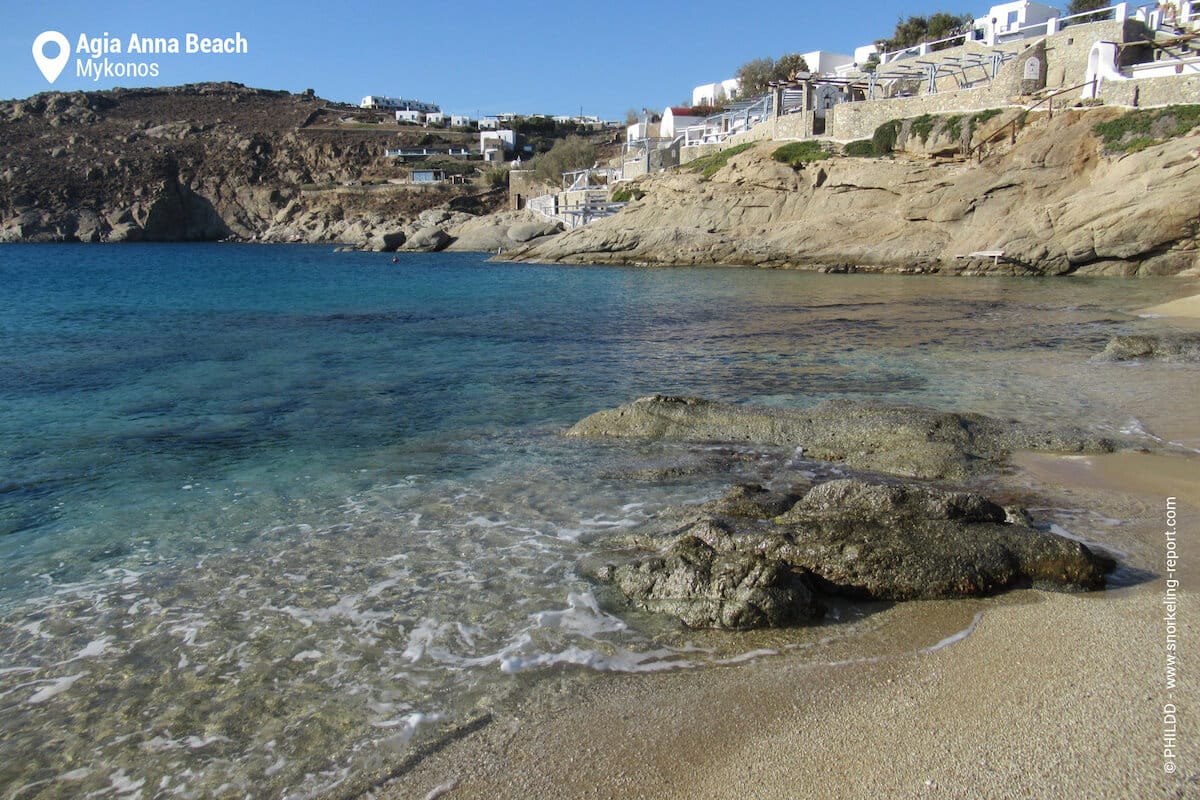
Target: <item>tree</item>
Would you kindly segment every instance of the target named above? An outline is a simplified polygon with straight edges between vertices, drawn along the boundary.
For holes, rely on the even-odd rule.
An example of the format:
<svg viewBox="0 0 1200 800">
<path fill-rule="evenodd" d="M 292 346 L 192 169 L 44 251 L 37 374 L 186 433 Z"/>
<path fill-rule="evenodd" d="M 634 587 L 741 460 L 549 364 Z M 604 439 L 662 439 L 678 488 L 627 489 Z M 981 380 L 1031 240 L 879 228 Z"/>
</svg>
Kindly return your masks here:
<svg viewBox="0 0 1200 800">
<path fill-rule="evenodd" d="M 944 12 L 937 12 L 928 18 L 927 32 L 930 40 L 933 41 L 946 38 L 966 31 L 967 27 L 973 23 L 973 19 L 968 15 L 957 16 Z"/>
<path fill-rule="evenodd" d="M 633 108 L 629 108 L 625 113 L 625 121 L 626 125 L 632 125 L 637 124 L 640 120 L 638 111 Z"/>
<path fill-rule="evenodd" d="M 770 82 L 791 80 L 797 72 L 808 72 L 808 66 L 803 56 L 796 54 L 787 54 L 776 60 L 770 57 L 756 59 L 744 64 L 738 69 L 736 74 L 741 86 L 740 93 L 741 97 L 749 98 L 764 94 L 768 91 Z"/>
<path fill-rule="evenodd" d="M 806 61 L 802 55 L 793 53 L 782 56 L 775 64 L 773 79 L 779 81 L 791 80 L 797 73 L 810 71 Z"/>
<path fill-rule="evenodd" d="M 974 21 L 970 15 L 956 15 L 945 12 L 938 12 L 929 17 L 913 16 L 898 21 L 891 38 L 882 40 L 877 43 L 881 50 L 890 52 L 908 48 L 927 42 L 945 38 L 964 31 Z"/>
<path fill-rule="evenodd" d="M 539 178 L 551 183 L 559 183 L 562 173 L 592 167 L 596 161 L 595 147 L 587 140 L 575 135 L 556 141 L 550 150 L 534 159 L 530 167 Z"/>
<path fill-rule="evenodd" d="M 1100 9 L 1108 8 L 1111 4 L 1106 0 L 1071 0 L 1068 9 L 1068 15 L 1072 15 L 1079 14 Z"/>
</svg>

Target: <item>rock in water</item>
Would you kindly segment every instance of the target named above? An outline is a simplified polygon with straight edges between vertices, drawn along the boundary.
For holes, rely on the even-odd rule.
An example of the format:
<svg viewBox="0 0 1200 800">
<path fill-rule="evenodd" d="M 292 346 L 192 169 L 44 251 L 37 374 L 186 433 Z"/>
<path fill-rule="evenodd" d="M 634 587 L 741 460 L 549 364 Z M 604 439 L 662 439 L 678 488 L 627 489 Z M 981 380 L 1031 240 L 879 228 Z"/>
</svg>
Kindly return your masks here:
<svg viewBox="0 0 1200 800">
<path fill-rule="evenodd" d="M 726 498 L 705 507 L 706 513 L 666 540 L 657 555 L 599 571 L 600 579 L 614 583 L 631 602 L 650 611 L 672 614 L 691 627 L 748 628 L 786 625 L 819 617 L 818 593 L 884 601 L 981 596 L 1020 586 L 1073 590 L 1101 589 L 1115 562 L 1078 542 L 1019 523 L 1006 522 L 1007 510 L 978 494 L 943 490 L 912 483 L 886 483 L 844 478 L 817 485 L 768 523 L 762 522 L 765 513 L 787 496 L 752 486 L 735 488 Z"/>
<path fill-rule="evenodd" d="M 607 569 L 601 576 L 614 582 L 628 599 L 649 611 L 676 615 L 686 626 L 732 629 L 778 627 L 818 618 L 821 612 L 803 570 L 794 570 L 781 560 L 743 553 L 721 553 L 697 536 L 684 535 L 675 539 L 662 555 Z"/>
<path fill-rule="evenodd" d="M 987 595 L 1019 585 L 1076 590 L 1101 589 L 1114 562 L 1076 541 L 1020 524 L 1006 523 L 1006 509 L 975 493 L 947 491 L 909 484 L 870 483 L 859 479 L 844 479 L 817 485 L 789 511 L 773 521 L 787 541 L 779 543 L 774 553 L 794 566 L 809 568 L 832 592 L 881 600 L 899 600 Z"/>
<path fill-rule="evenodd" d="M 1139 359 L 1157 359 L 1169 361 L 1179 361 L 1194 362 L 1200 361 L 1200 335 L 1192 334 L 1180 334 L 1168 336 L 1142 335 L 1119 335 L 1112 337 L 1103 352 L 1095 357 L 1097 361 L 1123 361 Z"/>
<path fill-rule="evenodd" d="M 1034 449 L 1068 452 L 1110 452 L 1113 442 L 1072 427 L 1045 429 L 992 419 L 983 415 L 948 413 L 926 408 L 830 400 L 812 408 L 795 410 L 741 406 L 696 398 L 655 395 L 589 416 L 569 429 L 566 435 L 593 438 L 622 437 L 704 442 L 747 442 L 803 448 L 806 456 L 817 460 L 840 461 L 856 468 L 910 477 L 957 480 L 979 472 L 998 469 L 1011 450 Z"/>
</svg>

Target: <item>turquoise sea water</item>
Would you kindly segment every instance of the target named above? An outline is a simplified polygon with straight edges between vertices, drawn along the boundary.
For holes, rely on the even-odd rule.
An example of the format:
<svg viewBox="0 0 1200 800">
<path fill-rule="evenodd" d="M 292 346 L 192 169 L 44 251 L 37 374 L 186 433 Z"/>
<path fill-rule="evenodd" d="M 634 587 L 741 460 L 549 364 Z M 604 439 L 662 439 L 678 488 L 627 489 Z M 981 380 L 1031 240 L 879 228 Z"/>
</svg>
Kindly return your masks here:
<svg viewBox="0 0 1200 800">
<path fill-rule="evenodd" d="M 0 710 L 0 794 L 5 797 L 304 797 L 344 791 L 402 758 L 416 740 L 473 719 L 549 669 L 638 670 L 693 666 L 738 656 L 738 641 L 687 634 L 607 605 L 580 565 L 601 557 L 608 535 L 649 528 L 667 506 L 703 500 L 766 467 L 806 469 L 786 452 L 577 442 L 559 436 L 564 427 L 593 411 L 657 391 L 778 405 L 805 405 L 829 397 L 880 399 L 1138 432 L 1135 410 L 1146 377 L 1087 363 L 1111 332 L 1149 325 L 1116 313 L 1171 297 L 1169 282 L 978 280 L 821 275 L 717 269 L 570 268 L 488 263 L 477 255 L 332 254 L 326 247 L 116 246 L 0 247 Z M 733 465 L 689 480 L 646 484 L 620 477 L 639 467 L 713 462 Z"/>
</svg>

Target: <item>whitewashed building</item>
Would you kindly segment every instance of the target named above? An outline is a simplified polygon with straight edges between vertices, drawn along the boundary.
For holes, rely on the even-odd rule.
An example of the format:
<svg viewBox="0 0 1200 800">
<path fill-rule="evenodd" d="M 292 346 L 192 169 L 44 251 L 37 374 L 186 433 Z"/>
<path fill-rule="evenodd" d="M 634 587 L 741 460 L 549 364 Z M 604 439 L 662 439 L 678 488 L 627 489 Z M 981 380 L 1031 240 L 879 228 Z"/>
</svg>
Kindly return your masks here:
<svg viewBox="0 0 1200 800">
<path fill-rule="evenodd" d="M 481 130 L 497 130 L 500 126 L 500 121 L 498 117 L 494 116 L 484 116 L 478 122 L 478 128 Z"/>
<path fill-rule="evenodd" d="M 802 54 L 810 72 L 815 75 L 835 75 L 839 67 L 845 67 L 853 64 L 856 60 L 853 56 L 818 50 Z"/>
<path fill-rule="evenodd" d="M 639 122 L 626 127 L 626 138 L 627 142 L 637 141 L 652 138 L 659 138 L 661 134 L 661 124 L 658 122 Z"/>
<path fill-rule="evenodd" d="M 687 127 L 703 123 L 704 117 L 692 115 L 692 109 L 680 107 L 668 107 L 664 112 L 660 126 L 660 135 L 664 138 L 673 138 L 684 133 Z"/>
<path fill-rule="evenodd" d="M 446 124 L 447 119 L 447 115 L 440 111 L 425 114 L 424 121 L 426 125 L 442 126 Z"/>
<path fill-rule="evenodd" d="M 407 123 L 418 124 L 423 122 L 426 115 L 422 112 L 414 109 L 410 110 L 398 110 L 394 112 L 397 123 Z"/>
<path fill-rule="evenodd" d="M 399 97 L 377 96 L 365 96 L 360 103 L 360 108 L 369 109 L 392 110 L 414 110 L 426 113 L 441 111 L 437 104 Z"/>
<path fill-rule="evenodd" d="M 692 94 L 692 106 L 716 105 L 719 100 L 734 100 L 740 95 L 740 80 L 736 78 L 730 78 L 719 82 L 706 84 L 694 88 Z"/>
<path fill-rule="evenodd" d="M 450 115 L 450 123 L 451 127 L 470 127 L 474 124 L 474 120 L 469 115 Z"/>
<path fill-rule="evenodd" d="M 991 6 L 987 15 L 974 21 L 974 29 L 983 31 L 984 39 L 989 42 L 995 42 L 997 38 L 1017 33 L 1020 29 L 1042 24 L 1062 16 L 1062 12 L 1057 8 L 1026 0 L 1018 0 Z"/>
<path fill-rule="evenodd" d="M 497 149 L 503 152 L 514 152 L 517 148 L 516 132 L 510 128 L 491 131 L 480 131 L 480 152 L 487 154 L 489 149 Z"/>
</svg>

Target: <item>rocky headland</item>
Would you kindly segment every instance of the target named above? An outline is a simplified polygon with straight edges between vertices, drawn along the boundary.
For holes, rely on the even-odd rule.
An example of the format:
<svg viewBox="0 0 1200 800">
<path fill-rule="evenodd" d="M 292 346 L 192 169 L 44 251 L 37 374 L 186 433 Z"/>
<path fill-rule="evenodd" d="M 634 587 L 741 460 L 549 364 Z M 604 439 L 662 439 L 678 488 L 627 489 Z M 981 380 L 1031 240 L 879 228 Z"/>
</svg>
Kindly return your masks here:
<svg viewBox="0 0 1200 800">
<path fill-rule="evenodd" d="M 686 168 L 637 180 L 634 201 L 620 213 L 509 255 L 515 260 L 569 263 L 664 265 L 720 264 L 829 270 L 1054 275 L 1142 275 L 1200 273 L 1200 207 L 1193 200 L 1200 191 L 1200 132 L 1114 151 L 1095 130 L 1097 124 L 1123 117 L 1122 109 L 1096 108 L 1029 114 L 1009 110 L 967 131 L 958 117 L 925 123 L 934 129 L 918 132 L 911 119 L 903 126 L 894 157 L 835 156 L 794 167 L 771 158 L 780 142 L 764 142 L 736 155 L 709 177 Z M 1001 251 L 1002 257 L 959 258 L 983 251 Z M 1013 143 L 1005 126 L 1020 128 Z"/>
<path fill-rule="evenodd" d="M 469 134 L 359 121 L 358 110 L 329 103 L 313 95 L 254 89 L 230 82 L 151 89 L 118 89 L 97 92 L 45 93 L 23 100 L 0 102 L 0 242 L 236 241 L 322 243 L 377 250 L 512 249 L 556 228 L 524 212 L 496 212 L 507 203 L 506 190 L 471 185 L 409 186 L 406 169 L 384 154 L 388 148 L 419 146 L 424 137 L 435 135 L 459 146 L 470 145 Z"/>
<path fill-rule="evenodd" d="M 1014 110 L 974 116 L 964 129 L 960 116 L 903 122 L 891 157 L 851 157 L 827 143 L 833 157 L 795 166 L 771 158 L 779 142 L 759 142 L 708 176 L 686 167 L 634 181 L 634 201 L 619 214 L 558 236 L 562 227 L 526 211 L 506 211 L 506 190 L 475 186 L 407 186 L 405 169 L 384 155 L 387 147 L 414 146 L 431 134 L 421 128 L 359 123 L 351 110 L 313 96 L 220 83 L 163 88 L 40 94 L 25 100 L 0 102 L 0 242 L 240 241 L 330 243 L 354 249 L 499 252 L 513 260 L 589 264 L 687 265 L 702 264 L 917 273 L 1154 275 L 1200 273 L 1200 211 L 1191 199 L 1200 188 L 1200 136 L 1197 132 L 1113 150 L 1095 129 L 1130 112 L 1108 108 L 1074 109 L 1051 115 Z M 960 258 L 984 251 L 1003 252 L 1003 257 Z"/>
</svg>

